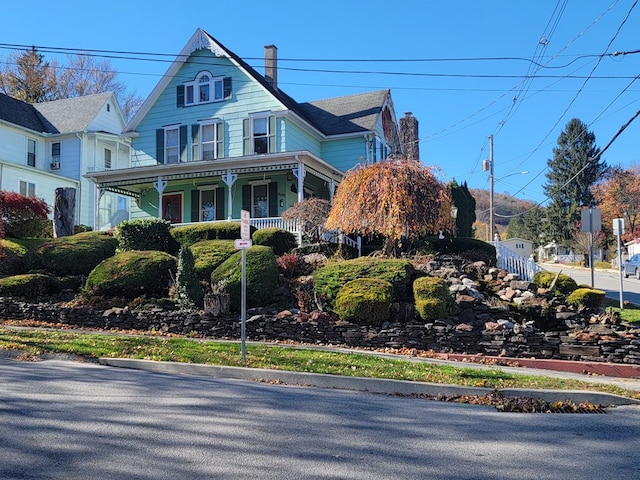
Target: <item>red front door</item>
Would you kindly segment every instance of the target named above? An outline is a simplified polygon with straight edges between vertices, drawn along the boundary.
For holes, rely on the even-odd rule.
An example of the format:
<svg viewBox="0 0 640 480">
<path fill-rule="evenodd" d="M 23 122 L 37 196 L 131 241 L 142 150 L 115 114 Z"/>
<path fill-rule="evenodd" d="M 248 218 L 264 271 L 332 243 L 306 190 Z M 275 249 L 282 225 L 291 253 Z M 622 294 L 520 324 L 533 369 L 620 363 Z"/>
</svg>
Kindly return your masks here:
<svg viewBox="0 0 640 480">
<path fill-rule="evenodd" d="M 167 194 L 162 196 L 162 218 L 172 223 L 182 223 L 182 194 Z"/>
</svg>

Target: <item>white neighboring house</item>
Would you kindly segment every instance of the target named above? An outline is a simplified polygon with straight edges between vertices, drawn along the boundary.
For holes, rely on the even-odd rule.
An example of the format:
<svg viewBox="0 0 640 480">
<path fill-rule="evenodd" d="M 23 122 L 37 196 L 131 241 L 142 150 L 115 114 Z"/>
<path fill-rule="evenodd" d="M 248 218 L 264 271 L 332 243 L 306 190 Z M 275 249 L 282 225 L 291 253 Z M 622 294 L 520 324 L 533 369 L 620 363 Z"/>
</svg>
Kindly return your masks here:
<svg viewBox="0 0 640 480">
<path fill-rule="evenodd" d="M 528 257 L 533 254 L 533 243 L 532 241 L 519 238 L 515 237 L 516 238 L 511 238 L 501 241 L 501 245 L 507 248 L 515 253 L 524 257 Z"/>
<path fill-rule="evenodd" d="M 34 104 L 29 104 L 0 93 L 0 190 L 13 191 L 43 199 L 53 209 L 56 188 L 72 187 L 76 189 L 75 224 L 88 225 L 96 230 L 111 228 L 114 219 L 121 220 L 129 217 L 129 198 L 113 192 L 100 194 L 93 183 L 83 176 L 87 173 L 119 168 L 130 167 L 130 139 L 121 135 L 126 123 L 114 94 L 108 92 L 99 94 Z M 100 207 L 95 209 L 96 201 Z"/>
</svg>

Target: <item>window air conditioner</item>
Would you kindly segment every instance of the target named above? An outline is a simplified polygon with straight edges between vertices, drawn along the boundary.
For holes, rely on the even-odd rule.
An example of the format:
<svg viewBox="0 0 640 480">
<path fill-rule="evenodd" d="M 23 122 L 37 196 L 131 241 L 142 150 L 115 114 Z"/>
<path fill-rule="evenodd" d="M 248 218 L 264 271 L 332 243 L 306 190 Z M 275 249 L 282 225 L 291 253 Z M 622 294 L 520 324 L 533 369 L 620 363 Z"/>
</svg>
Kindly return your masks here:
<svg viewBox="0 0 640 480">
<path fill-rule="evenodd" d="M 51 170 L 56 170 L 60 169 L 60 162 L 51 162 L 50 166 Z"/>
</svg>

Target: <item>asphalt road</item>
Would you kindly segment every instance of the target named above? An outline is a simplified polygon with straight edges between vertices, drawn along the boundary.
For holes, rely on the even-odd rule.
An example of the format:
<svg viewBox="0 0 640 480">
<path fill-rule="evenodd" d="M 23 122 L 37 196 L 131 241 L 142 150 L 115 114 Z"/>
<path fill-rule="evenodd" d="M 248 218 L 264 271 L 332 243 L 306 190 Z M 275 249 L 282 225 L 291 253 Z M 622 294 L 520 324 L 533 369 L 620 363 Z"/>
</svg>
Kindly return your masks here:
<svg viewBox="0 0 640 480">
<path fill-rule="evenodd" d="M 401 479 L 491 480 L 502 479 L 640 479 L 640 406 L 613 407 L 608 414 L 537 414 L 501 413 L 490 407 L 464 405 L 349 391 L 277 385 L 236 380 L 162 374 L 66 361 L 21 362 L 0 356 L 0 479 L 113 479 L 117 480 L 204 479 Z"/>
<path fill-rule="evenodd" d="M 593 282 L 593 286 L 598 289 L 605 291 L 607 297 L 614 299 L 619 300 L 620 296 L 620 276 L 618 271 L 612 269 L 610 270 L 594 269 Z M 571 267 L 559 264 L 549 264 L 545 263 L 540 266 L 547 270 L 555 272 L 560 271 L 565 274 L 569 275 L 579 284 L 592 285 L 591 268 Z M 623 278 L 622 286 L 623 296 L 623 300 L 627 300 L 634 305 L 640 305 L 640 280 L 633 277 Z"/>
</svg>

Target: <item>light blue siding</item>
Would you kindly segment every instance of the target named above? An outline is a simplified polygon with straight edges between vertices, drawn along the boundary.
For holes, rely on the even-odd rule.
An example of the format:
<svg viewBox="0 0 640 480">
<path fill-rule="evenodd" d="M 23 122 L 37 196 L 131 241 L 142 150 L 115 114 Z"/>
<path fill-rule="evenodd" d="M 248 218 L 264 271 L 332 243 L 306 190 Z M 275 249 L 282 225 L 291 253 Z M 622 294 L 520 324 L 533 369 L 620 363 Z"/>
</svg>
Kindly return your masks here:
<svg viewBox="0 0 640 480">
<path fill-rule="evenodd" d="M 282 110 L 282 105 L 278 102 L 257 83 L 246 75 L 227 59 L 216 57 L 208 50 L 201 50 L 194 53 L 182 67 L 137 127 L 140 137 L 135 140 L 134 165 L 144 165 L 155 164 L 156 148 L 156 129 L 168 124 L 193 125 L 203 120 L 216 118 L 222 120 L 225 126 L 225 157 L 243 156 L 243 142 L 242 121 L 252 113 Z M 178 86 L 194 79 L 201 71 L 209 71 L 213 77 L 232 77 L 232 98 L 222 101 L 184 107 L 177 107 L 176 91 Z"/>
<path fill-rule="evenodd" d="M 326 161 L 340 170 L 345 172 L 356 165 L 365 162 L 367 158 L 366 143 L 363 138 L 351 138 L 349 139 L 343 139 L 326 142 L 322 145 L 322 158 Z"/>
</svg>

